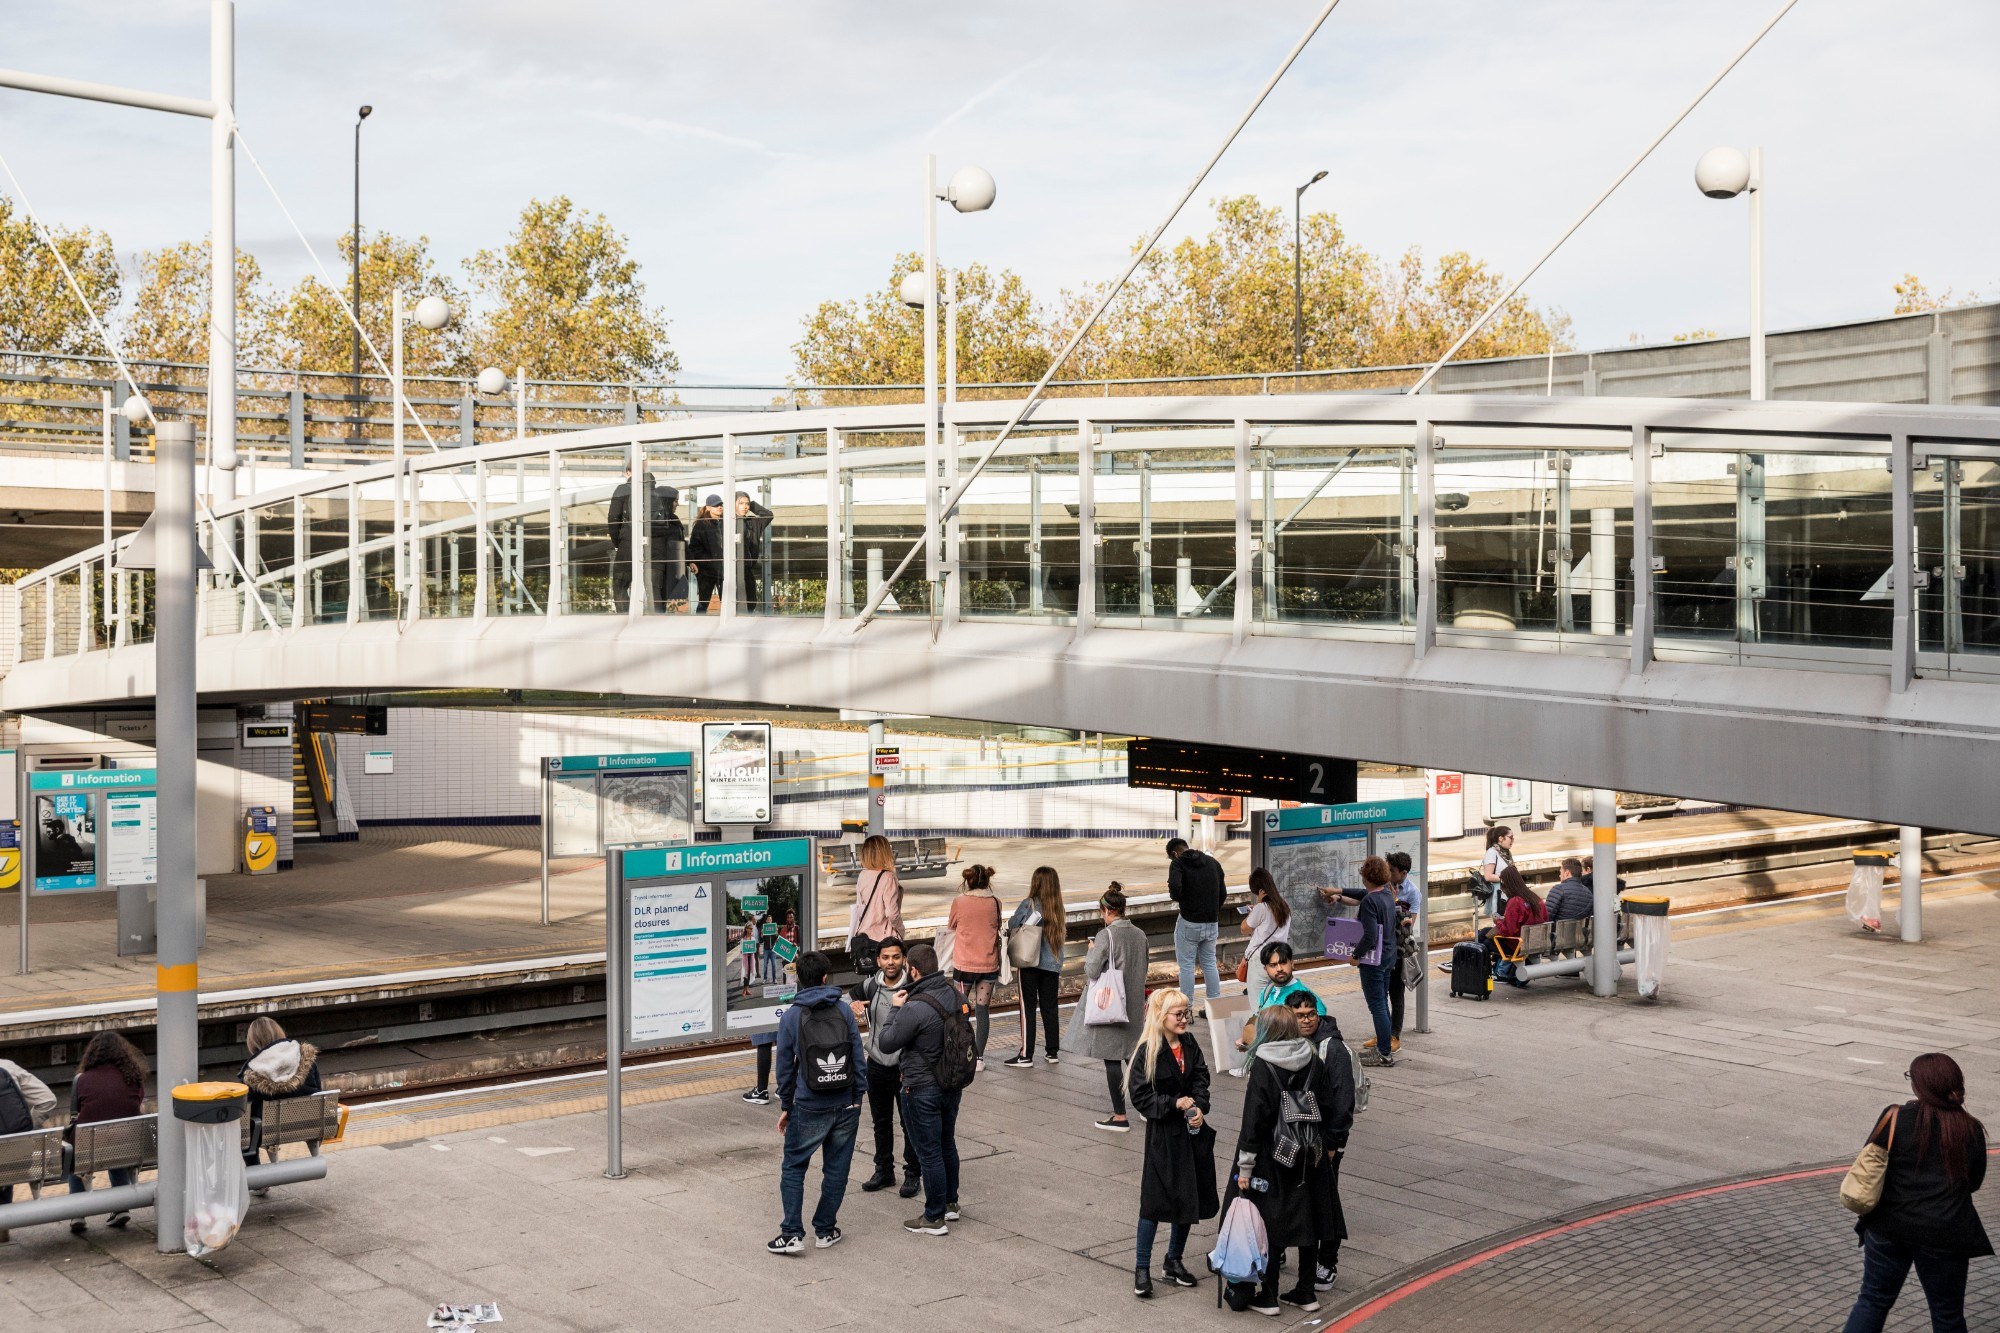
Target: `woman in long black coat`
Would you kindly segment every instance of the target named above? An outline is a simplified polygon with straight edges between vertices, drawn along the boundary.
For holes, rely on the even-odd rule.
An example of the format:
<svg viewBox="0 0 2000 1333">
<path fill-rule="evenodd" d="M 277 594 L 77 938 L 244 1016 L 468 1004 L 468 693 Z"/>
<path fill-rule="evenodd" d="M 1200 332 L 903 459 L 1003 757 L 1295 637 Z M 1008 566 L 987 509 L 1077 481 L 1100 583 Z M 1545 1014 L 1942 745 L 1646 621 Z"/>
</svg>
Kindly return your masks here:
<svg viewBox="0 0 2000 1333">
<path fill-rule="evenodd" d="M 1336 1083 L 1311 1043 L 1301 1037 L 1297 1020 L 1289 1008 L 1274 1005 L 1260 1011 L 1229 1198 L 1243 1193 L 1255 1203 L 1266 1226 L 1270 1256 L 1260 1287 L 1248 1305 L 1261 1313 L 1277 1314 L 1280 1301 L 1310 1312 L 1318 1308 L 1314 1282 L 1317 1250 L 1322 1238 L 1331 1244 L 1345 1232 L 1328 1159 L 1352 1123 L 1353 1086 Z M 1307 1093 L 1320 1118 L 1316 1122 L 1294 1123 L 1290 1136 L 1304 1145 L 1289 1164 L 1280 1161 L 1280 1143 L 1285 1137 L 1284 1103 L 1288 1092 L 1295 1106 L 1304 1106 Z M 1298 1249 L 1299 1275 L 1294 1287 L 1279 1296 L 1279 1254 L 1290 1247 Z"/>
<path fill-rule="evenodd" d="M 1143 1032 L 1131 1063 L 1127 1089 L 1132 1110 L 1145 1119 L 1146 1133 L 1135 1255 L 1134 1293 L 1142 1299 L 1152 1296 L 1151 1253 L 1160 1223 L 1171 1228 L 1161 1275 L 1172 1285 L 1195 1287 L 1199 1282 L 1181 1261 L 1192 1225 L 1219 1212 L 1214 1162 L 1215 1131 L 1205 1121 L 1210 1108 L 1210 1075 L 1200 1047 L 1189 1033 L 1191 1001 L 1177 988 L 1155 992 L 1147 1002 Z"/>
</svg>

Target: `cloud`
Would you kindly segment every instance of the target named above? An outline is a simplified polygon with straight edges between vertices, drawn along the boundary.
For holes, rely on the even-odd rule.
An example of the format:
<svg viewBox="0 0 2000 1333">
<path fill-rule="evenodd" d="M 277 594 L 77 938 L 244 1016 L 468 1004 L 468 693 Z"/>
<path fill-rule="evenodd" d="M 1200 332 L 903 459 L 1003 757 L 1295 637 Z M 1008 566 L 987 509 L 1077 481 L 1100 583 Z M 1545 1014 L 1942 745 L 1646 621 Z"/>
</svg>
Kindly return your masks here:
<svg viewBox="0 0 2000 1333">
<path fill-rule="evenodd" d="M 693 139 L 742 149 L 777 160 L 789 160 L 801 157 L 798 153 L 774 149 L 756 140 L 682 122 L 621 112 L 603 111 L 585 111 L 584 118 L 650 135 Z"/>
</svg>

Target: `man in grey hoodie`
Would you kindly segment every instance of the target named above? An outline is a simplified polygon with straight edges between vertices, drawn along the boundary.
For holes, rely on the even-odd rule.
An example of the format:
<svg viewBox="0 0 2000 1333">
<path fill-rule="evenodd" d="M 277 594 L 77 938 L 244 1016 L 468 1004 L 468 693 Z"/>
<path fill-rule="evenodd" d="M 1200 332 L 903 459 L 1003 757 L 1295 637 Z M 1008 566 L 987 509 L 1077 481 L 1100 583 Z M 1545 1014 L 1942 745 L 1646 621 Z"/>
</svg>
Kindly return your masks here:
<svg viewBox="0 0 2000 1333">
<path fill-rule="evenodd" d="M 878 970 L 855 986 L 853 1008 L 856 1018 L 868 1020 L 865 1038 L 868 1101 L 873 1131 L 875 1173 L 860 1188 L 871 1193 L 897 1183 L 894 1167 L 894 1122 L 898 1117 L 901 1051 L 882 1051 L 881 1038 L 897 1008 L 896 996 L 913 984 L 906 965 L 903 941 L 888 937 L 877 944 Z M 900 1197 L 913 1198 L 920 1187 L 920 1171 L 915 1146 L 904 1123 L 904 1167 Z"/>
</svg>

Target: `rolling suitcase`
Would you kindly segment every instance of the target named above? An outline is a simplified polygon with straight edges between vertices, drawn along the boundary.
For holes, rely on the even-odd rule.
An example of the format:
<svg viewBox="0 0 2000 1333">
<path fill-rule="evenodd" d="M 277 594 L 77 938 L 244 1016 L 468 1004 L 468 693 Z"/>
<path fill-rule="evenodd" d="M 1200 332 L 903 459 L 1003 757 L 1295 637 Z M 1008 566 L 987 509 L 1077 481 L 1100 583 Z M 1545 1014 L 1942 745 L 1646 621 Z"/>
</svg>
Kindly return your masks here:
<svg viewBox="0 0 2000 1333">
<path fill-rule="evenodd" d="M 1462 996 L 1484 1000 L 1490 996 L 1493 986 L 1485 947 L 1477 942 L 1461 942 L 1453 947 L 1451 959 L 1451 978 L 1449 994 L 1454 997 Z"/>
</svg>

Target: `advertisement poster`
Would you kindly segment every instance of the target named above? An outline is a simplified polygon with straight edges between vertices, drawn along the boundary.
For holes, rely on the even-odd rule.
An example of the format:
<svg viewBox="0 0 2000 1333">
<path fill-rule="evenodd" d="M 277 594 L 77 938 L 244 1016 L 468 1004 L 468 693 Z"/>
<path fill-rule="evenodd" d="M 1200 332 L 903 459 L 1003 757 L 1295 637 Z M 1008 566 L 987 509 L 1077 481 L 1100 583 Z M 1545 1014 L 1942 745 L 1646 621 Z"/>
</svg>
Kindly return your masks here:
<svg viewBox="0 0 2000 1333">
<path fill-rule="evenodd" d="M 728 970 L 726 976 L 726 1026 L 731 1029 L 771 1022 L 794 995 L 798 987 L 796 963 L 800 937 L 799 914 L 801 891 L 799 876 L 791 873 L 724 881 L 728 897 Z"/>
<path fill-rule="evenodd" d="M 36 888 L 43 892 L 97 888 L 97 830 L 88 792 L 62 792 L 35 795 L 36 858 L 35 862 Z"/>
<path fill-rule="evenodd" d="M 106 879 L 113 887 L 157 883 L 157 797 L 152 794 L 114 794 L 107 794 L 105 802 L 106 844 Z"/>
<path fill-rule="evenodd" d="M 702 729 L 701 775 L 702 822 L 714 825 L 764 825 L 772 822 L 771 724 L 767 722 L 705 723 Z"/>
<path fill-rule="evenodd" d="M 629 898 L 629 1039 L 634 1045 L 715 1032 L 713 977 L 714 956 L 712 888 L 708 883 L 698 881 L 634 886 Z"/>
</svg>

